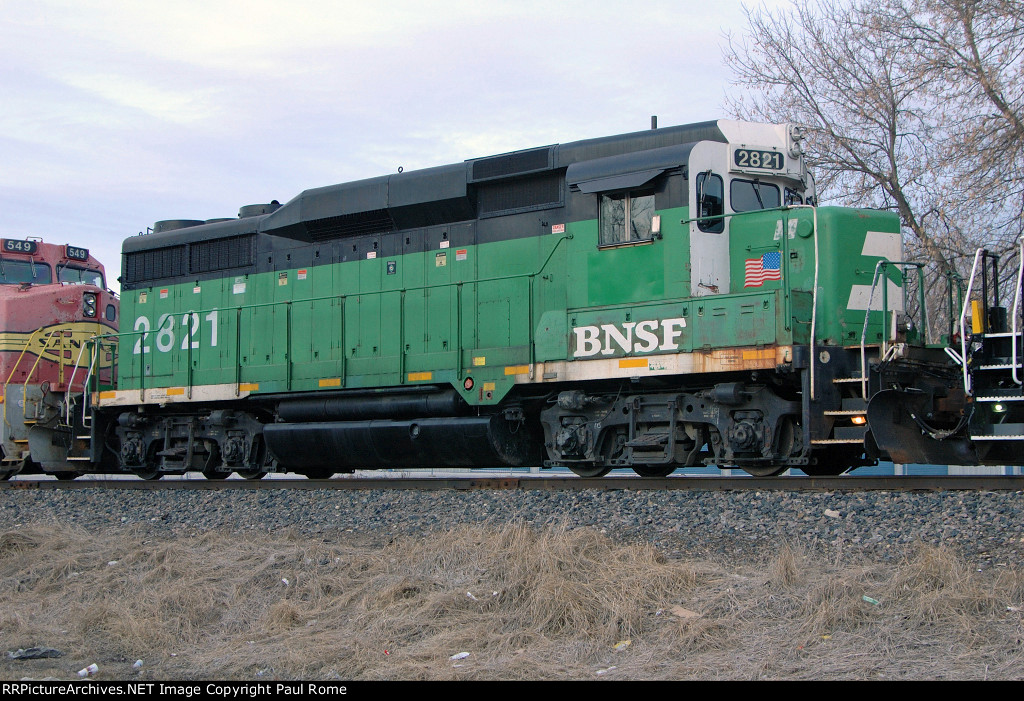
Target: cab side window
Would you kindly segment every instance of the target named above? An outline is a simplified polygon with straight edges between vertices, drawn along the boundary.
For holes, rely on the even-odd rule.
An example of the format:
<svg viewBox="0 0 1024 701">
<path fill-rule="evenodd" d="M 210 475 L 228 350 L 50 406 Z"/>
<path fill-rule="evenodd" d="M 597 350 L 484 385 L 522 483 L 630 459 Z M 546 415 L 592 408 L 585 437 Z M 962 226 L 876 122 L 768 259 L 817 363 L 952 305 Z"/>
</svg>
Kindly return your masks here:
<svg viewBox="0 0 1024 701">
<path fill-rule="evenodd" d="M 721 176 L 715 175 L 710 170 L 697 174 L 695 183 L 696 185 L 698 228 L 702 231 L 710 233 L 720 233 L 724 231 L 725 223 L 723 216 L 724 212 L 724 188 Z"/>
<path fill-rule="evenodd" d="M 652 223 L 655 210 L 655 197 L 653 189 L 600 195 L 600 231 L 599 246 L 606 246 L 652 240 Z"/>
</svg>

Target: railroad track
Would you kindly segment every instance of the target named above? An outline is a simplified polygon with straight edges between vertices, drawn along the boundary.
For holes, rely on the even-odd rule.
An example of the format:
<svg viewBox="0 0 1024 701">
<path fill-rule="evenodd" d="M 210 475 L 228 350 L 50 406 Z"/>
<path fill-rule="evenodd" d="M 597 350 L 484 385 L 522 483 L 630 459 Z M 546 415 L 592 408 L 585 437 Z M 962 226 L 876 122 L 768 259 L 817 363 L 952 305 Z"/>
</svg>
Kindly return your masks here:
<svg viewBox="0 0 1024 701">
<path fill-rule="evenodd" d="M 488 476 L 373 478 L 338 478 L 319 480 L 281 478 L 255 481 L 238 479 L 219 480 L 175 479 L 152 481 L 130 478 L 84 479 L 64 481 L 26 477 L 0 483 L 0 490 L 75 490 L 92 489 L 115 490 L 316 490 L 548 490 L 553 491 L 604 490 L 779 491 L 954 490 L 1024 491 L 1024 475 L 983 475 L 945 476 L 915 475 L 909 476 L 771 477 L 767 478 L 749 477 L 682 476 L 656 479 L 623 476 L 587 479 L 571 476 Z"/>
</svg>

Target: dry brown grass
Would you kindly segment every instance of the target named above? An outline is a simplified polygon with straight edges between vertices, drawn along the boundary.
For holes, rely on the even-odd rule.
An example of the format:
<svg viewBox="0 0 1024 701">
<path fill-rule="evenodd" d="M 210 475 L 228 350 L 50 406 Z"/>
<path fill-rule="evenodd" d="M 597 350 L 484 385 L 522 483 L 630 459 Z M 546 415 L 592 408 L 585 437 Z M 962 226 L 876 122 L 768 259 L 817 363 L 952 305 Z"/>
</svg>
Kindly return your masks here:
<svg viewBox="0 0 1024 701">
<path fill-rule="evenodd" d="M 65 650 L 63 659 L 0 662 L 0 678 L 68 678 L 91 661 L 99 664 L 101 678 L 188 679 L 713 679 L 1022 678 L 1024 575 L 1019 569 L 978 572 L 949 550 L 920 546 L 899 563 L 836 562 L 783 542 L 764 561 L 740 563 L 666 559 L 653 546 L 617 543 L 591 530 L 537 529 L 526 526 L 466 527 L 421 538 L 401 538 L 381 547 L 303 538 L 289 532 L 268 535 L 213 532 L 178 540 L 142 529 L 96 534 L 65 526 L 35 525 L 0 534 L 0 633 L 8 649 L 45 645 Z M 141 674 L 130 667 L 139 657 L 145 661 Z"/>
</svg>

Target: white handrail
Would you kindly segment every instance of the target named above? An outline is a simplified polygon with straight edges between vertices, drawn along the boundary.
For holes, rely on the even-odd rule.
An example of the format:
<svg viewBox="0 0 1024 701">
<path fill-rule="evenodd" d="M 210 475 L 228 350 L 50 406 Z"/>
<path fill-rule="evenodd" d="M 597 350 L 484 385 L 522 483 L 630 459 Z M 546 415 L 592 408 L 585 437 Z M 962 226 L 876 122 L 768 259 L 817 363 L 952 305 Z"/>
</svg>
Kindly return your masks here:
<svg viewBox="0 0 1024 701">
<path fill-rule="evenodd" d="M 1012 379 L 1017 384 L 1021 386 L 1022 382 L 1018 375 L 1018 341 L 1020 312 L 1021 308 L 1022 286 L 1022 282 L 1024 282 L 1024 236 L 1020 236 L 1020 249 L 1019 264 L 1012 315 L 1013 319 L 1012 330 Z"/>
<path fill-rule="evenodd" d="M 66 414 L 66 422 L 68 426 L 73 425 L 71 416 L 73 403 L 72 396 L 72 386 L 79 367 L 82 355 L 91 342 L 95 341 L 96 335 L 82 344 L 71 375 L 71 380 L 68 384 L 65 400 Z M 83 385 L 82 393 L 84 399 L 88 391 L 88 383 L 92 373 L 93 368 L 98 356 L 98 352 L 92 352 Z M 83 409 L 83 425 L 86 417 Z"/>
<path fill-rule="evenodd" d="M 966 336 L 963 323 L 968 308 L 971 302 L 971 294 L 976 273 L 979 261 L 984 249 L 980 248 L 976 252 L 968 285 L 964 298 L 964 302 L 959 320 L 959 325 L 961 345 L 961 356 L 964 360 L 963 365 L 963 376 L 965 392 L 968 396 L 972 396 L 967 359 L 968 361 L 967 351 Z"/>
<path fill-rule="evenodd" d="M 872 302 L 880 270 L 890 262 L 886 259 L 877 260 L 869 295 L 866 305 L 860 347 L 862 397 L 866 402 L 867 398 L 867 378 L 866 355 L 866 337 Z M 885 334 L 883 334 L 882 345 L 882 355 L 884 355 L 886 348 L 886 341 Z M 884 316 L 888 310 L 882 309 L 884 327 Z M 888 282 L 888 278 L 886 278 L 886 285 Z"/>
<path fill-rule="evenodd" d="M 814 400 L 816 396 L 815 365 L 815 340 L 818 299 L 820 265 L 819 260 L 819 238 L 817 206 L 804 204 L 788 205 L 788 209 L 812 209 L 812 231 L 814 239 L 814 278 L 812 296 L 812 315 L 810 328 L 809 351 L 809 385 L 810 401 Z"/>
</svg>

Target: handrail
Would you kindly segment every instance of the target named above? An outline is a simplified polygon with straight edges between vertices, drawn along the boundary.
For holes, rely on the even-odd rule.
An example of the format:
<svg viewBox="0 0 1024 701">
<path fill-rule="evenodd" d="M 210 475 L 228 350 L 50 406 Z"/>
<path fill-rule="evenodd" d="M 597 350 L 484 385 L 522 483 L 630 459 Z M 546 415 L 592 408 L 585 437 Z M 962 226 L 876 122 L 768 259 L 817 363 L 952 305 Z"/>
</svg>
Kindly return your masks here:
<svg viewBox="0 0 1024 701">
<path fill-rule="evenodd" d="M 919 277 L 918 282 L 921 312 L 921 324 L 924 335 L 923 339 L 926 346 L 928 341 L 928 323 L 927 310 L 924 297 L 924 263 L 901 261 L 891 261 L 887 259 L 877 261 L 866 306 L 860 346 L 862 397 L 867 400 L 866 338 L 872 303 L 880 272 L 891 265 L 917 268 Z M 891 349 L 888 344 L 888 337 L 887 318 L 889 310 L 888 293 L 888 278 L 886 275 L 882 290 L 882 308 L 878 311 L 882 312 L 882 339 L 880 359 L 884 360 L 889 357 Z M 905 286 L 903 290 L 905 295 Z"/>
<path fill-rule="evenodd" d="M 24 347 L 18 357 L 4 383 L 3 390 L 3 407 L 2 412 L 4 425 L 11 427 L 6 413 L 8 393 L 7 389 L 13 376 L 21 362 L 24 355 L 31 346 L 33 340 L 37 334 L 44 330 L 42 326 L 32 332 Z"/>
<path fill-rule="evenodd" d="M 5 390 L 4 395 L 6 397 L 6 387 L 10 382 L 19 365 L 22 358 L 28 350 L 35 335 L 44 330 L 42 326 L 32 332 L 24 347 L 19 355 L 18 359 L 13 366 L 9 374 L 4 383 Z"/>
<path fill-rule="evenodd" d="M 862 398 L 867 401 L 867 379 L 866 348 L 866 339 L 868 323 L 870 317 L 871 305 L 880 270 L 886 267 L 888 262 L 885 258 L 877 261 L 869 294 L 865 310 L 865 316 L 862 331 L 860 347 L 861 373 Z M 884 351 L 885 336 L 884 327 L 886 310 L 882 308 L 883 326 L 883 355 Z M 883 302 L 883 306 L 886 306 L 886 302 Z"/>
<path fill-rule="evenodd" d="M 968 361 L 966 337 L 963 324 L 967 309 L 970 304 L 973 285 L 977 270 L 978 264 L 984 250 L 983 248 L 978 248 L 975 255 L 969 280 L 959 320 L 959 329 L 961 345 L 961 356 L 963 359 L 963 376 L 965 393 L 969 396 L 972 396 L 970 379 L 968 369 Z"/>
<path fill-rule="evenodd" d="M 58 327 L 51 327 L 48 333 L 45 333 L 45 340 L 41 349 L 26 376 L 25 381 L 22 385 L 22 396 L 23 406 L 27 399 L 27 390 L 31 379 L 44 359 L 46 350 L 55 349 L 59 352 L 56 362 L 58 367 L 58 380 L 59 384 L 65 384 L 65 369 L 68 365 L 64 362 L 64 353 L 67 344 L 64 342 L 66 329 Z M 37 335 L 45 331 L 45 327 L 40 327 L 32 332 L 23 349 L 19 355 L 4 383 L 3 390 L 3 423 L 10 427 L 6 412 L 8 387 L 24 356 L 31 346 L 33 341 Z M 71 392 L 75 377 L 79 369 L 82 355 L 95 336 L 81 345 L 79 354 L 72 368 L 65 393 L 66 415 L 70 421 L 71 407 Z M 55 338 L 60 341 L 59 345 L 54 345 Z"/>
<path fill-rule="evenodd" d="M 87 340 L 82 346 L 72 374 L 72 382 L 68 386 L 65 400 L 67 425 L 72 425 L 73 399 L 72 384 L 78 369 L 81 358 L 87 347 L 91 347 L 90 358 L 85 377 L 82 384 L 83 405 L 82 410 L 82 421 L 83 427 L 89 427 L 86 411 L 89 403 L 89 384 L 93 376 L 93 368 L 101 363 L 99 359 L 102 353 L 102 343 L 96 334 Z"/>
<path fill-rule="evenodd" d="M 739 217 L 769 212 L 784 212 L 791 209 L 810 208 L 817 208 L 816 205 L 794 204 L 788 204 L 770 208 L 748 210 L 741 212 L 735 212 L 725 213 L 718 215 L 708 215 L 688 218 L 680 221 L 681 224 L 685 224 L 697 222 L 707 222 L 735 217 Z"/>
<path fill-rule="evenodd" d="M 809 385 L 810 401 L 816 400 L 815 343 L 818 301 L 820 264 L 819 251 L 818 207 L 814 205 L 796 205 L 792 208 L 811 208 L 813 219 L 812 223 L 814 238 L 814 277 L 812 297 L 812 308 L 809 347 L 809 366 L 810 370 Z"/>
<path fill-rule="evenodd" d="M 1012 378 L 1015 383 L 1019 385 L 1024 384 L 1019 377 L 1017 364 L 1018 360 L 1018 345 L 1019 323 L 1021 311 L 1022 285 L 1024 282 L 1024 236 L 1020 236 L 1020 246 L 1019 267 L 1012 314 L 1013 318 L 1012 333 Z"/>
<path fill-rule="evenodd" d="M 65 392 L 65 418 L 67 425 L 71 425 L 72 403 L 72 388 L 75 376 L 77 374 L 82 356 L 90 342 L 91 338 L 81 345 L 79 353 L 72 370 L 70 381 Z M 83 384 L 83 394 L 85 393 L 88 380 L 91 373 L 91 366 L 94 359 L 94 354 L 90 359 L 90 366 L 87 371 L 85 381 Z"/>
<path fill-rule="evenodd" d="M 52 329 L 48 336 L 48 343 L 52 342 L 55 333 L 60 341 L 58 352 L 59 383 L 63 384 L 64 378 L 64 365 L 63 361 L 64 345 L 64 330 L 59 328 Z M 53 348 L 49 345 L 44 345 L 42 352 L 39 353 L 22 386 L 22 396 L 23 406 L 27 405 L 27 392 L 29 383 L 32 377 L 43 358 L 46 349 Z"/>
</svg>

